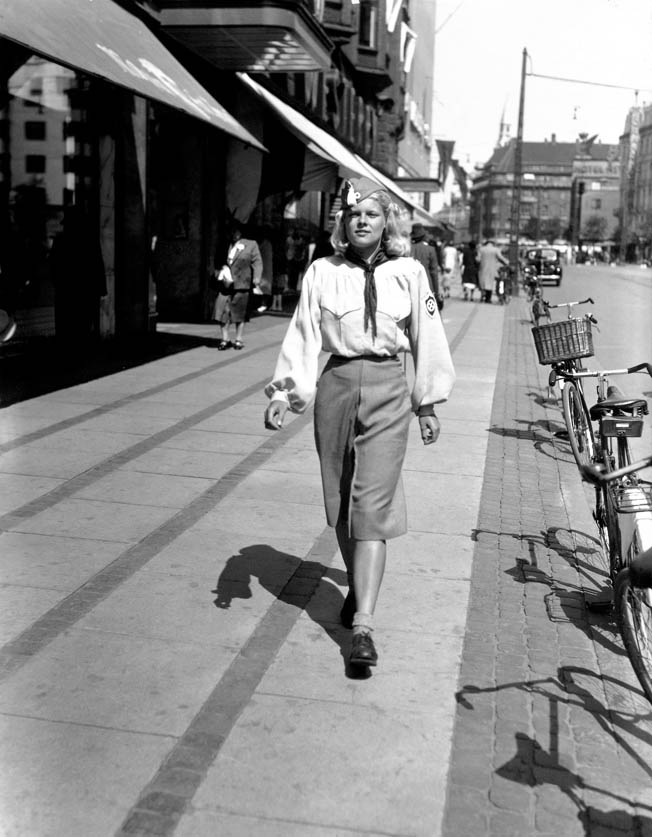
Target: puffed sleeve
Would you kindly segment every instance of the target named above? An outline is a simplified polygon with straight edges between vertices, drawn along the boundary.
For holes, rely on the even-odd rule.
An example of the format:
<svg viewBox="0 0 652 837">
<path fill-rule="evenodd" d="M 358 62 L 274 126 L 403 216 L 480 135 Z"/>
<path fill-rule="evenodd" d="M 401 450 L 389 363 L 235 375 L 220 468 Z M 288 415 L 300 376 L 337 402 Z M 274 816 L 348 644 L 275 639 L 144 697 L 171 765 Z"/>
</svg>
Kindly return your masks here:
<svg viewBox="0 0 652 837">
<path fill-rule="evenodd" d="M 308 407 L 314 396 L 318 374 L 318 362 L 322 344 L 320 325 L 321 316 L 318 295 L 317 280 L 318 262 L 314 262 L 308 268 L 304 276 L 299 300 L 283 342 L 272 381 L 265 388 L 266 395 L 272 399 L 287 400 L 291 412 L 302 413 Z"/>
<path fill-rule="evenodd" d="M 414 276 L 410 277 L 411 312 L 409 328 L 409 339 L 415 367 L 415 379 L 412 394 L 412 406 L 415 413 L 421 408 L 447 401 L 456 378 L 448 343 L 435 299 L 430 288 L 424 268 L 417 262 Z"/>
</svg>

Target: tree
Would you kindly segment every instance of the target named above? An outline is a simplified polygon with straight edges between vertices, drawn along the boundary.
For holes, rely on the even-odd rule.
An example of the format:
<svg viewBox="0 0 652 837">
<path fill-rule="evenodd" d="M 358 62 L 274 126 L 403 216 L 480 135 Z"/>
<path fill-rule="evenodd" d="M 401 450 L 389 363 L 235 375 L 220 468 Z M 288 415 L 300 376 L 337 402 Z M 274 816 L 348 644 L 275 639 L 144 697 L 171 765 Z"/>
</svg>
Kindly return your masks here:
<svg viewBox="0 0 652 837">
<path fill-rule="evenodd" d="M 542 219 L 540 226 L 541 231 L 539 235 L 551 244 L 553 244 L 555 240 L 561 237 L 561 221 L 559 217 L 554 217 L 550 218 Z"/>
<path fill-rule="evenodd" d="M 608 223 L 605 217 L 598 215 L 591 215 L 586 219 L 583 227 L 582 236 L 583 239 L 589 242 L 596 242 L 604 240 L 607 231 Z"/>
</svg>

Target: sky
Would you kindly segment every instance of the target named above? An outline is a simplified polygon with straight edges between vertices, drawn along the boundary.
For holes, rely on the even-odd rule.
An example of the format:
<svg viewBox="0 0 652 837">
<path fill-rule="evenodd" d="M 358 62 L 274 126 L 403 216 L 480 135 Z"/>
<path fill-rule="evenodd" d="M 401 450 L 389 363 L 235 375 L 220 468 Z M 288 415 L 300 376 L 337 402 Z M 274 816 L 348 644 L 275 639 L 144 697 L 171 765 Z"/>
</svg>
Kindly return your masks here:
<svg viewBox="0 0 652 837">
<path fill-rule="evenodd" d="M 523 48 L 528 51 L 527 72 L 640 89 L 637 100 L 634 91 L 549 80 L 528 75 L 525 82 L 524 141 L 544 141 L 554 133 L 558 141 L 573 142 L 579 133 L 598 134 L 598 142 L 617 144 L 624 127 L 627 110 L 635 104 L 652 103 L 652 0 L 462 0 L 431 0 L 437 3 L 433 121 L 435 138 L 455 140 L 454 156 L 469 171 L 490 157 L 496 144 L 503 110 L 513 138 L 517 132 Z"/>
</svg>

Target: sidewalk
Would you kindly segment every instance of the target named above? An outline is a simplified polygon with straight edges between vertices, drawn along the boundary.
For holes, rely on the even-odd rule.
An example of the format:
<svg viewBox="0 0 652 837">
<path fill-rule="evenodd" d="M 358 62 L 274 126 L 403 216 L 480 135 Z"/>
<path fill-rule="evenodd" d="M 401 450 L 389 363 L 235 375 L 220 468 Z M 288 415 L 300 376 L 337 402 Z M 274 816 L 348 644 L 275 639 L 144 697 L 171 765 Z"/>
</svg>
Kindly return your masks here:
<svg viewBox="0 0 652 837">
<path fill-rule="evenodd" d="M 423 449 L 414 425 L 404 473 L 411 532 L 392 543 L 378 613 L 379 665 L 368 679 L 354 679 L 345 667 L 349 635 L 336 622 L 347 582 L 332 532 L 325 526 L 310 416 L 291 417 L 282 434 L 264 432 L 262 387 L 268 380 L 288 320 L 261 316 L 250 325 L 245 352 L 215 352 L 212 326 L 169 327 L 169 334 L 207 343 L 0 410 L 0 546 L 3 555 L 0 690 L 4 779 L 0 786 L 1 834 L 100 837 L 113 834 L 216 835 L 434 835 L 627 833 L 632 815 L 651 816 L 649 715 L 609 617 L 586 614 L 582 600 L 602 585 L 587 498 L 564 445 L 552 437 L 561 415 L 542 399 L 544 377 L 536 362 L 521 300 L 506 308 L 449 300 L 444 313 L 459 379 L 451 401 L 439 409 L 444 433 L 435 448 Z"/>
</svg>

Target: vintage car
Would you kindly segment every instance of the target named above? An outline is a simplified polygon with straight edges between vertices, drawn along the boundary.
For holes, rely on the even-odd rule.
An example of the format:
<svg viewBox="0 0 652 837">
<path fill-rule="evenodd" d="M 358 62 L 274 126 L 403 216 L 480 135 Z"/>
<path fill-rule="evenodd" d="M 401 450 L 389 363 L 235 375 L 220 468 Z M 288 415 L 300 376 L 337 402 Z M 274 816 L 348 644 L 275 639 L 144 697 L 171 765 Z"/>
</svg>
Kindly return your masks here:
<svg viewBox="0 0 652 837">
<path fill-rule="evenodd" d="M 562 266 L 559 252 L 555 248 L 549 247 L 538 247 L 526 249 L 523 271 L 527 279 L 528 274 L 537 279 L 541 283 L 547 281 L 554 282 L 558 287 L 561 283 L 562 277 Z"/>
</svg>

